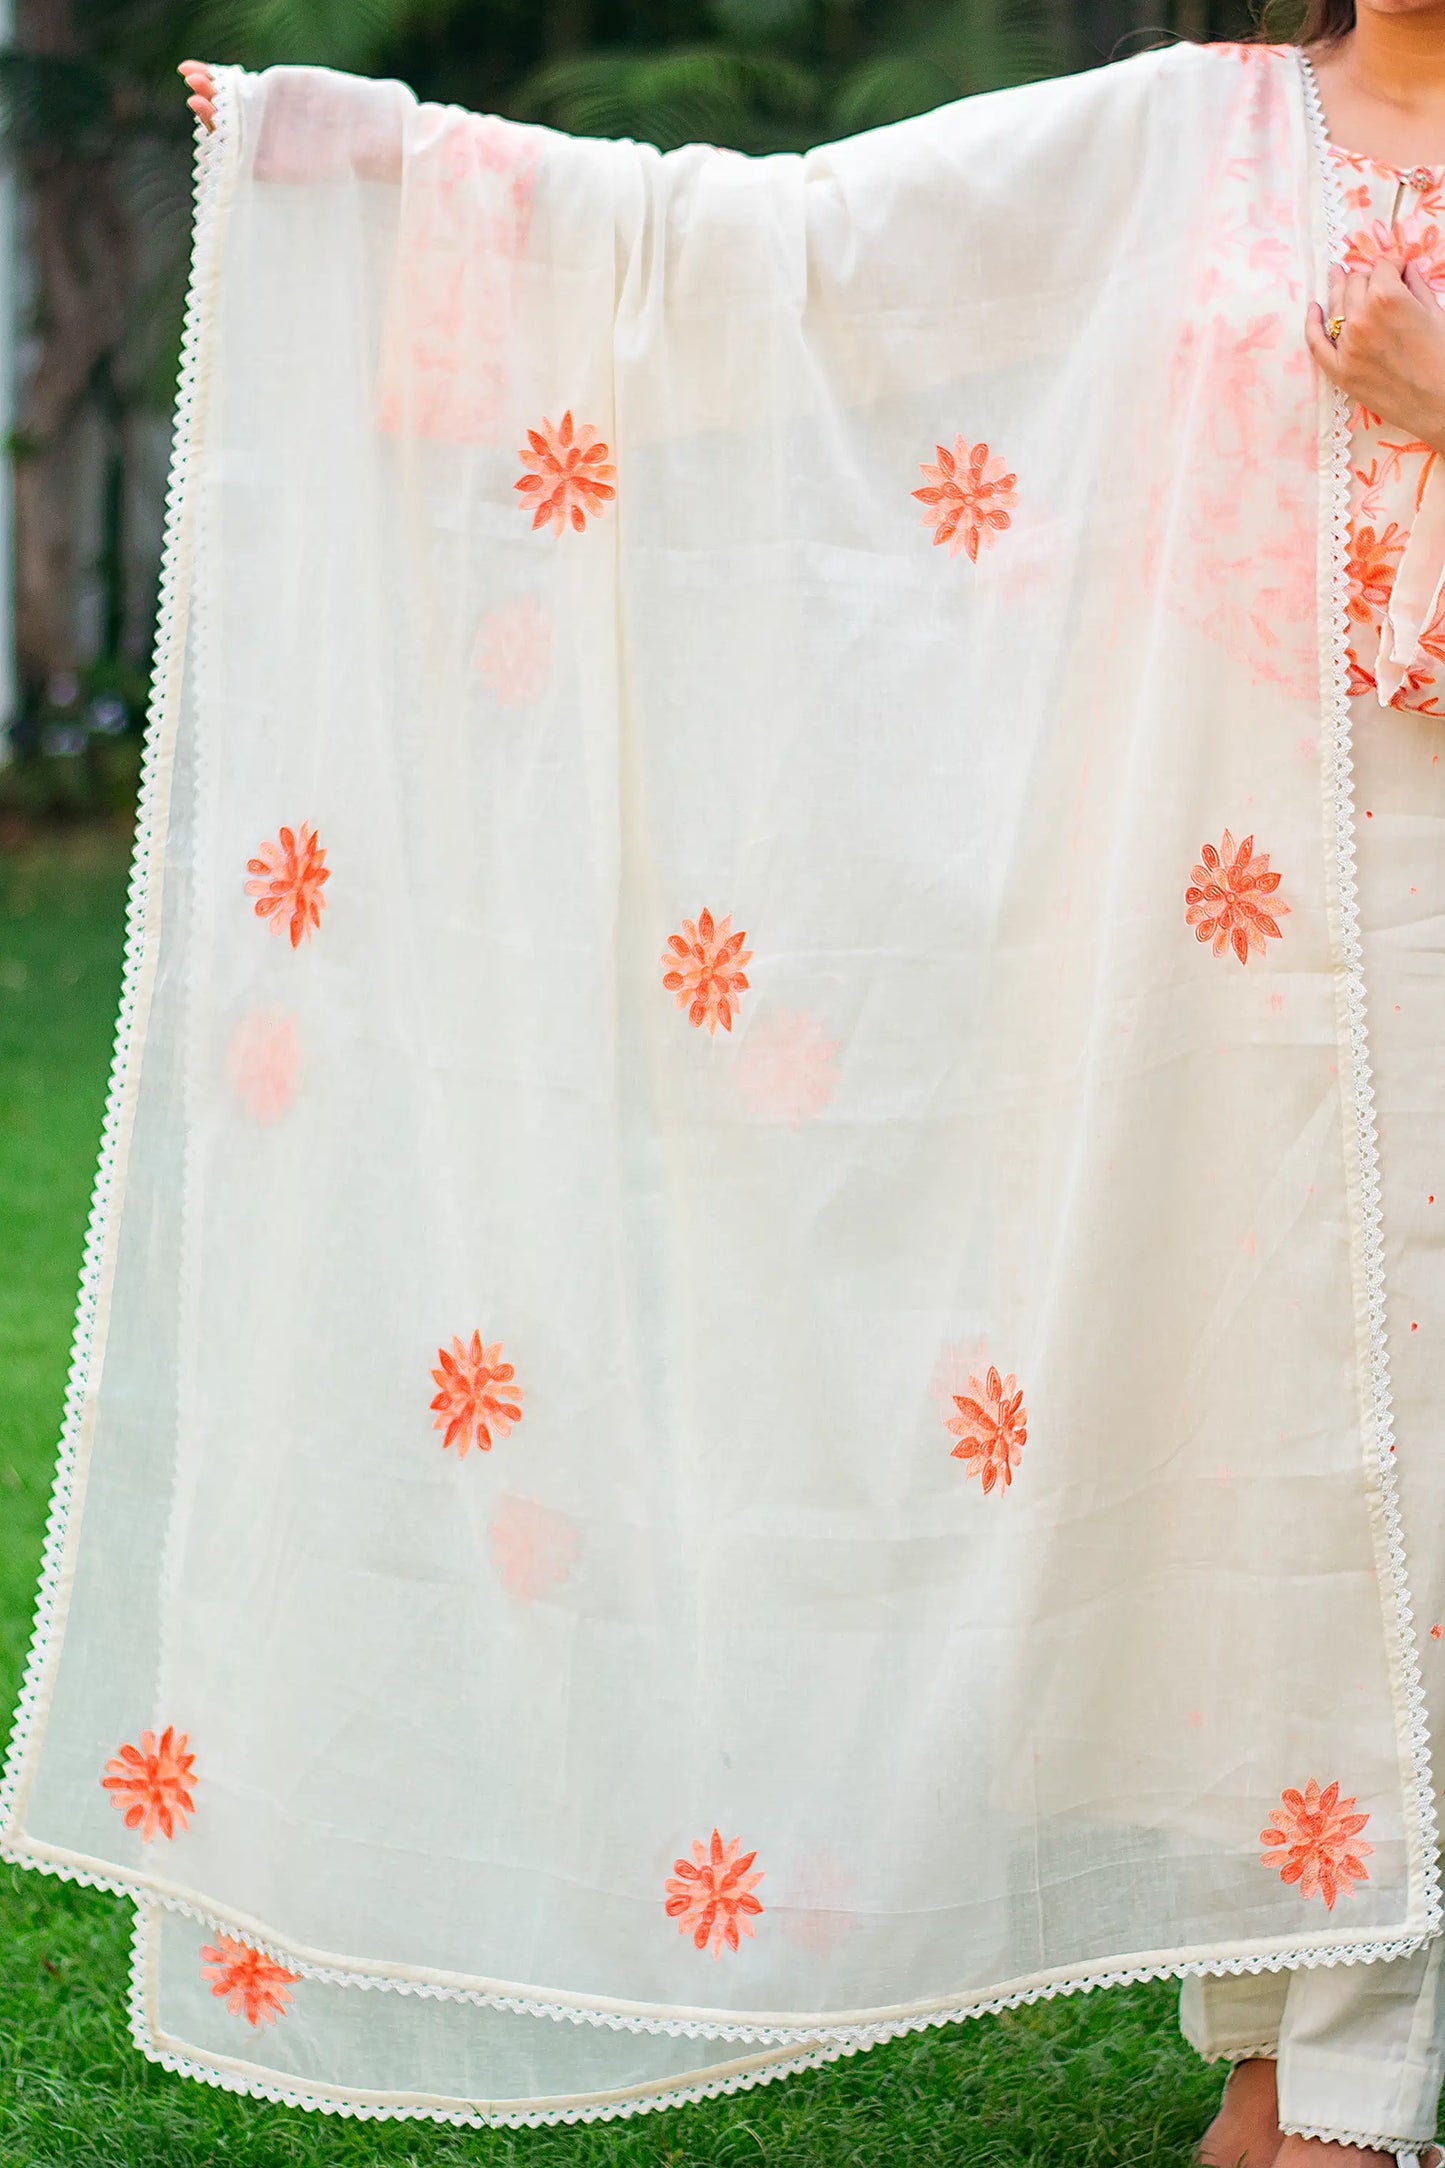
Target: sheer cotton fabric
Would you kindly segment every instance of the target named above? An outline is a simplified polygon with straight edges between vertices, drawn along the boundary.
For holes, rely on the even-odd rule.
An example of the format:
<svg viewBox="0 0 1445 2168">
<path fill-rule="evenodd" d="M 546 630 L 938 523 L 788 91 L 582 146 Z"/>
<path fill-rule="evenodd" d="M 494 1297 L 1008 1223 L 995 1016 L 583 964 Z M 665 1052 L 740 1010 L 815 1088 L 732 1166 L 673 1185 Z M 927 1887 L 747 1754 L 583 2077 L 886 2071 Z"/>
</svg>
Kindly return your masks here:
<svg viewBox="0 0 1445 2168">
<path fill-rule="evenodd" d="M 1429 1762 L 1390 1417 L 1386 1284 L 1352 859 L 1345 649 L 1346 440 L 1298 337 L 1338 208 L 1308 87 L 1292 52 L 1181 48 L 964 103 L 795 158 L 573 140 L 317 70 L 221 71 L 219 137 L 205 152 L 167 620 L 126 1013 L 37 1638 L 6 1785 L 6 1849 L 137 1898 L 136 2036 L 177 2068 L 347 2111 L 515 2120 L 613 2113 L 748 2082 L 1001 2001 L 1153 1972 L 1359 1959 L 1412 1949 L 1439 1929 Z"/>
</svg>

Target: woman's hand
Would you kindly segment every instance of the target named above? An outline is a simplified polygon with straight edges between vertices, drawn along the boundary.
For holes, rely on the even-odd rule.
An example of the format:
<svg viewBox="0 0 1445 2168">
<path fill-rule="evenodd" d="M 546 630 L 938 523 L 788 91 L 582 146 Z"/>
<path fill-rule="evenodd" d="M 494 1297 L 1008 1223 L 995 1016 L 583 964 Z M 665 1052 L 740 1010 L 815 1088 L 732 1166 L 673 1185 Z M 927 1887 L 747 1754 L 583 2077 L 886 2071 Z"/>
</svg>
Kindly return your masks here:
<svg viewBox="0 0 1445 2168">
<path fill-rule="evenodd" d="M 210 67 L 206 64 L 189 60 L 180 64 L 178 71 L 184 78 L 192 94 L 186 102 L 196 112 L 208 130 L 213 130 L 215 126 L 214 83 Z"/>
<path fill-rule="evenodd" d="M 1324 374 L 1354 400 L 1396 428 L 1407 430 L 1415 440 L 1445 454 L 1445 311 L 1414 262 L 1382 257 L 1366 272 L 1350 272 L 1334 265 L 1330 272 L 1328 313 L 1345 319 L 1337 341 L 1331 341 L 1325 329 L 1325 312 L 1317 301 L 1310 304 L 1305 325 L 1306 342 Z"/>
</svg>

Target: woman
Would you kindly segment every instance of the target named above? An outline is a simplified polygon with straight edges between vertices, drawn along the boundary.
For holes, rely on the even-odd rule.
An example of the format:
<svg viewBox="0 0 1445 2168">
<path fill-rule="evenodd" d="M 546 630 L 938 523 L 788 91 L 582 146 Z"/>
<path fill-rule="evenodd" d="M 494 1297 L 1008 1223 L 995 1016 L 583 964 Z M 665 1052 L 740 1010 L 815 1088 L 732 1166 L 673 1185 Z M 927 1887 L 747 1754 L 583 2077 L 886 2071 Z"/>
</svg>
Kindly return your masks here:
<svg viewBox="0 0 1445 2168">
<path fill-rule="evenodd" d="M 1309 59 L 1349 216 L 1344 261 L 1333 266 L 1327 303 L 1311 302 L 1301 333 L 1317 366 L 1351 401 L 1350 682 L 1364 834 L 1360 837 L 1364 936 L 1376 991 L 1373 1024 L 1385 1202 L 1398 1294 L 1417 1311 L 1445 1296 L 1441 1267 L 1430 1245 L 1431 1194 L 1416 1097 L 1423 1004 L 1433 998 L 1433 1043 L 1445 1036 L 1445 1006 L 1421 976 L 1438 957 L 1445 898 L 1445 799 L 1437 782 L 1445 704 L 1445 327 L 1437 294 L 1445 297 L 1445 10 L 1434 0 L 1346 0 L 1313 0 L 1299 41 Z M 1206 2057 L 1231 2063 L 1222 2103 L 1195 2156 L 1207 2168 L 1376 2168 L 1411 2158 L 1433 2131 L 1445 2062 L 1445 1987 L 1439 1938 L 1411 1956 L 1370 1965 L 1185 1978 L 1180 2006 L 1185 2037 Z M 1396 1402 L 1426 1404 L 1436 1382 L 1412 1328 L 1396 1354 Z M 204 64 L 182 64 L 194 112 L 213 126 L 212 78 Z"/>
</svg>

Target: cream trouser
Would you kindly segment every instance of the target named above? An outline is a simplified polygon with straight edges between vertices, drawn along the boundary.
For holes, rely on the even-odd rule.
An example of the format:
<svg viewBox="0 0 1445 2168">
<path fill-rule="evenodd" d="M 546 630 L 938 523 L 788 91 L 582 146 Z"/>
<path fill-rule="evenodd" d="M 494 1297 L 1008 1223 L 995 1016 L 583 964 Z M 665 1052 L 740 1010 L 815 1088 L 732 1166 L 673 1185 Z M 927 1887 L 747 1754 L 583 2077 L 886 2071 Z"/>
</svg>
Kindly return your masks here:
<svg viewBox="0 0 1445 2168">
<path fill-rule="evenodd" d="M 1408 1527 L 1423 1531 L 1445 1525 L 1445 1456 L 1438 1447 L 1445 1404 L 1445 960 L 1445 717 L 1383 709 L 1372 690 L 1352 700 L 1358 900 L 1366 979 L 1386 1251 L 1387 1321 L 1397 1472 Z M 1181 1984 L 1180 2021 L 1186 2039 L 1209 2060 L 1265 2056 L 1276 2060 L 1281 2126 L 1288 2131 L 1395 2152 L 1407 2161 L 1433 2138 L 1445 2067 L 1445 1938 L 1437 1937 L 1420 1951 L 1388 1962 L 1308 1967 L 1234 1976 L 1187 1977 Z M 1409 1561 L 1424 1683 L 1437 1755 L 1445 1716 L 1445 1544 L 1425 1543 Z"/>
<path fill-rule="evenodd" d="M 1206 2059 L 1235 2061 L 1254 2056 L 1276 2060 L 1280 2126 L 1285 2131 L 1401 2153 L 1407 2161 L 1433 2138 L 1445 2067 L 1445 1937 L 1437 1936 L 1421 1950 L 1401 1958 L 1371 1963 L 1325 1965 L 1229 1976 L 1186 1976 L 1181 1984 L 1180 2023 L 1185 2037 Z"/>
</svg>

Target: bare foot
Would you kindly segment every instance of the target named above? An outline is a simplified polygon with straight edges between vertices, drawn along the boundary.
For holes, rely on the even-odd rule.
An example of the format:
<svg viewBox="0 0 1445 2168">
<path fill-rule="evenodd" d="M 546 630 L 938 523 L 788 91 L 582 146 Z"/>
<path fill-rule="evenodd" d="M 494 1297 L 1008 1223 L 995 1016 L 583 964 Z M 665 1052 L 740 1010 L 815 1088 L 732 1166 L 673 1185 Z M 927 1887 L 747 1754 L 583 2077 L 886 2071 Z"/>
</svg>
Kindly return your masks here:
<svg viewBox="0 0 1445 2168">
<path fill-rule="evenodd" d="M 1236 2063 L 1229 2074 L 1218 2113 L 1201 2140 L 1194 2157 L 1200 2168 L 1273 2168 L 1282 2138 L 1277 2123 L 1276 2072 L 1273 2060 L 1255 2059 Z"/>
</svg>

